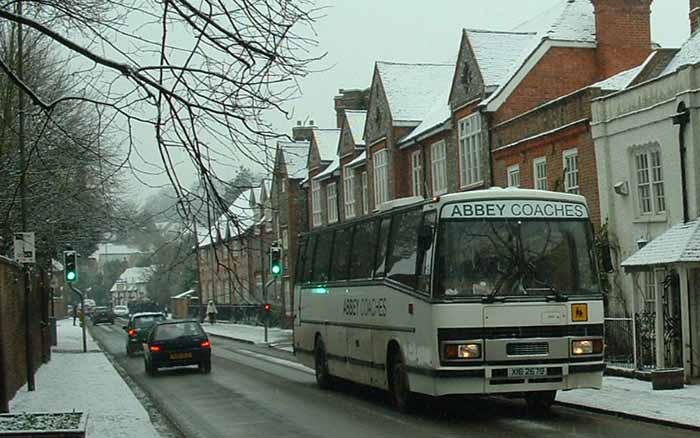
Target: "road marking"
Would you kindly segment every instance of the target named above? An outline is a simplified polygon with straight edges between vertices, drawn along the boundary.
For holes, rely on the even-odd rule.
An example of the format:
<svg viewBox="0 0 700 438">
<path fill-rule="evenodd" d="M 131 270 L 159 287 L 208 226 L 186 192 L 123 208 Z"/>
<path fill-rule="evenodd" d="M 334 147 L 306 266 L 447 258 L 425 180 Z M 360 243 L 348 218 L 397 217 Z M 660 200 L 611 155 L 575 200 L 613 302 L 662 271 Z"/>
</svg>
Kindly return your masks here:
<svg viewBox="0 0 700 438">
<path fill-rule="evenodd" d="M 315 375 L 315 371 L 307 367 L 296 362 L 291 361 L 258 353 L 248 350 L 233 350 L 233 352 L 262 360 L 271 363 L 287 367 L 292 368 L 310 375 Z"/>
</svg>

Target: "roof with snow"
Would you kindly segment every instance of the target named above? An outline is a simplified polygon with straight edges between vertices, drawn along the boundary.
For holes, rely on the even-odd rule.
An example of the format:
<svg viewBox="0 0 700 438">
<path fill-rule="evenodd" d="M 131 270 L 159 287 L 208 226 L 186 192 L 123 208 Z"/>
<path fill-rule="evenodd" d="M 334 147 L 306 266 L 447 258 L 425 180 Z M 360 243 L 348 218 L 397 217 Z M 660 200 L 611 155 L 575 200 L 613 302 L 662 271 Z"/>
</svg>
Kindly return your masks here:
<svg viewBox="0 0 700 438">
<path fill-rule="evenodd" d="M 309 149 L 309 141 L 296 141 L 294 142 L 279 142 L 278 144 L 282 151 L 287 173 L 289 179 L 303 179 L 307 177 L 307 165 Z"/>
<path fill-rule="evenodd" d="M 675 225 L 653 240 L 622 263 L 625 270 L 633 270 L 658 265 L 664 265 L 678 263 L 700 263 L 700 218 L 690 222 Z"/>
<path fill-rule="evenodd" d="M 365 142 L 363 136 L 366 121 L 367 111 L 363 110 L 345 110 L 346 119 L 347 119 L 349 127 L 355 146 L 364 146 Z"/>
<path fill-rule="evenodd" d="M 173 296 L 171 298 L 175 299 L 188 298 L 194 295 L 196 291 L 193 289 L 191 289 L 189 290 Z"/>
<path fill-rule="evenodd" d="M 662 75 L 674 72 L 679 68 L 686 65 L 698 63 L 700 62 L 700 31 L 696 31 L 682 46 L 680 50 L 666 67 L 662 73 Z"/>
<path fill-rule="evenodd" d="M 468 29 L 464 31 L 468 39 L 486 87 L 500 85 L 508 76 L 514 65 L 526 48 L 531 45 L 536 36 L 535 32 L 503 32 Z"/>
<path fill-rule="evenodd" d="M 319 181 L 332 177 L 334 172 L 338 170 L 340 166 L 340 161 L 338 155 L 336 155 L 331 163 L 320 173 L 311 179 Z"/>
<path fill-rule="evenodd" d="M 332 161 L 336 155 L 341 133 L 341 129 L 313 129 L 313 134 L 316 141 L 321 161 Z"/>
<path fill-rule="evenodd" d="M 400 140 L 399 144 L 407 144 L 414 140 L 418 140 L 423 135 L 428 134 L 435 129 L 443 125 L 452 115 L 448 101 L 450 88 L 446 88 L 442 94 L 436 98 L 434 106 L 427 114 L 422 122 L 410 133 L 407 136 Z"/>
<path fill-rule="evenodd" d="M 560 0 L 554 6 L 535 17 L 518 25 L 513 31 L 520 32 L 536 32 L 540 40 L 546 38 L 553 40 L 587 42 L 596 43 L 596 35 L 594 7 L 590 0 Z"/>
<path fill-rule="evenodd" d="M 99 258 L 100 256 L 115 255 L 137 255 L 143 253 L 138 249 L 127 245 L 121 244 L 116 244 L 107 242 L 98 244 L 98 249 L 89 257 L 94 258 Z"/>
<path fill-rule="evenodd" d="M 140 284 L 148 282 L 154 271 L 156 267 L 153 266 L 149 267 L 134 267 L 128 268 L 121 274 L 112 287 L 111 290 L 116 290 L 117 284 L 128 284 L 126 285 Z"/>
<path fill-rule="evenodd" d="M 619 73 L 607 79 L 592 85 L 592 87 L 598 87 L 604 90 L 610 90 L 617 91 L 625 89 L 632 83 L 643 69 L 645 64 L 640 64 L 640 65 L 631 69 Z"/>
<path fill-rule="evenodd" d="M 361 154 L 346 164 L 346 168 L 347 167 L 351 168 L 358 167 L 365 164 L 366 158 L 366 151 L 363 151 Z"/>
<path fill-rule="evenodd" d="M 390 109 L 393 122 L 410 122 L 419 124 L 433 107 L 437 96 L 441 96 L 445 89 L 450 86 L 455 66 L 454 64 L 417 64 L 382 62 L 377 62 L 376 66 L 382 81 Z"/>
<path fill-rule="evenodd" d="M 226 213 L 222 214 L 211 228 L 207 230 L 205 235 L 199 237 L 199 246 L 204 247 L 209 246 L 221 239 L 235 238 L 247 231 L 254 224 L 255 218 L 255 208 L 253 204 L 255 197 L 254 191 L 257 190 L 259 196 L 260 188 L 246 190 L 241 193 L 231 205 Z"/>
</svg>

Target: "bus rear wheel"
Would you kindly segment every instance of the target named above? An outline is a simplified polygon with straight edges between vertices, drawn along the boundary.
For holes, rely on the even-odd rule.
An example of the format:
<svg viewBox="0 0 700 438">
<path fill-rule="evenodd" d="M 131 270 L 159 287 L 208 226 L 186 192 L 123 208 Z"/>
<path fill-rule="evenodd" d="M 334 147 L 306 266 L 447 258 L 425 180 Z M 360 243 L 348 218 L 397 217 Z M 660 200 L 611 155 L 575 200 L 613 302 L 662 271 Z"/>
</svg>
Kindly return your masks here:
<svg viewBox="0 0 700 438">
<path fill-rule="evenodd" d="M 395 352 L 390 362 L 389 389 L 392 403 L 396 409 L 402 412 L 408 412 L 413 408 L 414 402 L 414 397 L 410 390 L 409 382 L 405 364 L 402 356 L 400 352 Z"/>
<path fill-rule="evenodd" d="M 556 391 L 540 391 L 536 392 L 526 393 L 525 398 L 529 413 L 540 416 L 549 414 L 556 395 Z"/>
<path fill-rule="evenodd" d="M 314 355 L 315 375 L 318 386 L 323 389 L 330 389 L 333 385 L 333 378 L 329 372 L 325 346 L 322 338 L 318 336 L 315 342 Z"/>
</svg>

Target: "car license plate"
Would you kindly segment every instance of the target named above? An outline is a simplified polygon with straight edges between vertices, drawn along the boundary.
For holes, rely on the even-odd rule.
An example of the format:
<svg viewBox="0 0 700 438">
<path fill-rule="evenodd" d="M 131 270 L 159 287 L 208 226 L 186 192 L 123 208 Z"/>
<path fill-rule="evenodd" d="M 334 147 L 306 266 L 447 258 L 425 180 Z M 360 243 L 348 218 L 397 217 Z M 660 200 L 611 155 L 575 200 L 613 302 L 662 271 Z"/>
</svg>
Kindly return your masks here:
<svg viewBox="0 0 700 438">
<path fill-rule="evenodd" d="M 509 368 L 508 373 L 509 377 L 541 377 L 546 376 L 546 368 L 528 367 L 522 368 Z"/>
<path fill-rule="evenodd" d="M 192 358 L 192 353 L 190 352 L 186 352 L 188 353 L 171 353 L 169 356 L 170 359 L 175 360 L 188 359 Z"/>
</svg>

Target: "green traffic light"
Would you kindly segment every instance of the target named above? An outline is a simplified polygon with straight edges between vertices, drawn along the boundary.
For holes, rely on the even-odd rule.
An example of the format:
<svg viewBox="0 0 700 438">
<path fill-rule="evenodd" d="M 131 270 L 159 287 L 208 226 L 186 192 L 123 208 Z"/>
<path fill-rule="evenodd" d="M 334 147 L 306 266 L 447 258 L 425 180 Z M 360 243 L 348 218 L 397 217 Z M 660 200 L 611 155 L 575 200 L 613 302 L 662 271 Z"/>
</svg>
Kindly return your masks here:
<svg viewBox="0 0 700 438">
<path fill-rule="evenodd" d="M 281 274 L 282 268 L 281 270 L 281 266 L 277 265 L 272 265 L 271 270 L 271 271 L 273 275 L 277 275 Z"/>
<path fill-rule="evenodd" d="M 74 272 L 67 272 L 66 275 L 66 279 L 69 281 L 74 281 L 76 278 L 76 273 Z"/>
</svg>

